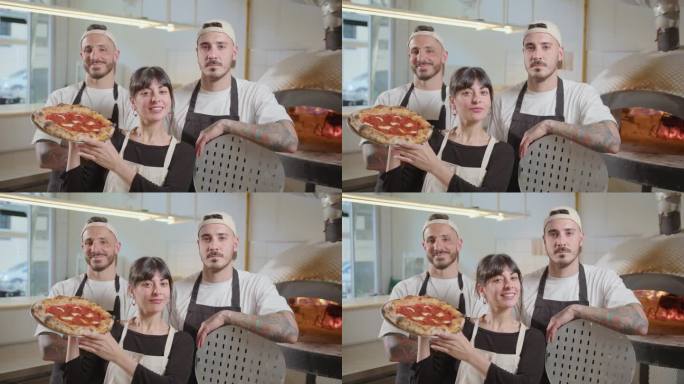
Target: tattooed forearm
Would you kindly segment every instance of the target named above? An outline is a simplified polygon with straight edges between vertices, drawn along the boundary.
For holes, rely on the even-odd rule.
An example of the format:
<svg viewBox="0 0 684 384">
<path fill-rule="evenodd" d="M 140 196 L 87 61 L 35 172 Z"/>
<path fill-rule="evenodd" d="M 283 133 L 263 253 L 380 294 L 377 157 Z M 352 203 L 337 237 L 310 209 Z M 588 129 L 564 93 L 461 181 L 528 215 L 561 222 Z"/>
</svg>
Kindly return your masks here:
<svg viewBox="0 0 684 384">
<path fill-rule="evenodd" d="M 366 169 L 370 170 L 374 170 L 382 172 L 386 172 L 386 165 L 388 153 L 388 147 L 369 143 L 363 143 L 362 148 L 363 158 L 366 165 Z"/>
<path fill-rule="evenodd" d="M 579 318 L 595 322 L 625 334 L 636 334 L 645 335 L 648 330 L 648 320 L 642 308 L 639 304 L 633 303 L 626 305 L 609 309 L 585 306 L 577 306 L 576 311 L 578 319 Z"/>
<path fill-rule="evenodd" d="M 565 137 L 591 149 L 599 152 L 612 153 L 618 153 L 621 142 L 617 125 L 611 121 L 603 121 L 587 125 L 577 125 L 554 121 L 551 126 L 551 133 Z"/>
<path fill-rule="evenodd" d="M 42 140 L 37 142 L 35 146 L 36 154 L 40 167 L 54 170 L 63 171 L 66 166 L 68 154 L 68 149 L 59 145 L 59 144 L 49 141 Z"/>
<path fill-rule="evenodd" d="M 298 142 L 297 134 L 291 121 L 283 120 L 271 123 L 263 124 L 252 124 L 230 120 L 226 120 L 227 128 L 223 131 L 246 138 L 256 143 L 278 152 L 294 152 L 297 150 Z"/>
<path fill-rule="evenodd" d="M 239 326 L 275 342 L 296 343 L 299 331 L 294 316 L 291 312 L 282 311 L 265 315 L 250 315 L 238 312 L 230 312 L 229 323 Z"/>
<path fill-rule="evenodd" d="M 417 353 L 418 349 L 416 340 L 397 334 L 390 334 L 383 337 L 386 352 L 389 356 L 389 360 L 393 362 L 412 363 L 416 361 Z"/>
<path fill-rule="evenodd" d="M 41 333 L 38 337 L 38 344 L 41 352 L 41 356 L 43 360 L 47 361 L 64 362 L 67 348 L 67 341 L 58 335 L 53 333 Z"/>
</svg>

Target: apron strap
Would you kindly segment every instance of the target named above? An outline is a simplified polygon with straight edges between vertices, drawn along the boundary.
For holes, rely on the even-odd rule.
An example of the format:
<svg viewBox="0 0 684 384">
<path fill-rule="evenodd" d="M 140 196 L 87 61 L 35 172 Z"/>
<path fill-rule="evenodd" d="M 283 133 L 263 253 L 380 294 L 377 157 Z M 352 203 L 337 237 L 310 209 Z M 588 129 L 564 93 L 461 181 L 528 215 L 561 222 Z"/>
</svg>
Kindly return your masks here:
<svg viewBox="0 0 684 384">
<path fill-rule="evenodd" d="M 113 311 L 114 313 L 114 320 L 120 320 L 122 319 L 120 306 L 120 298 L 119 293 L 120 287 L 119 274 L 115 275 L 115 295 L 116 293 Z"/>
<path fill-rule="evenodd" d="M 466 311 L 465 310 L 465 299 L 463 293 L 463 288 L 464 284 L 463 283 L 462 275 L 459 271 L 458 276 L 458 284 L 460 292 L 459 303 L 458 310 L 465 316 Z"/>
<path fill-rule="evenodd" d="M 423 296 L 426 294 L 426 290 L 428 282 L 430 278 L 430 276 L 429 272 L 426 271 L 426 276 L 423 281 L 419 291 L 418 294 L 418 296 Z"/>
<path fill-rule="evenodd" d="M 164 169 L 168 169 L 169 166 L 177 143 L 177 141 L 175 137 L 171 136 L 171 141 L 167 150 L 163 166 Z"/>
<path fill-rule="evenodd" d="M 87 273 L 84 273 L 84 276 L 76 291 L 74 295 L 75 296 L 81 297 L 83 294 L 84 287 L 86 283 L 87 279 Z"/>
<path fill-rule="evenodd" d="M 115 128 L 118 128 L 119 118 L 118 101 L 118 85 L 115 81 L 113 89 L 113 97 L 115 102 L 114 105 L 111 118 L 110 119 Z"/>
<path fill-rule="evenodd" d="M 124 326 L 119 343 L 119 347 L 120 345 L 123 350 L 123 346 L 124 340 L 128 330 L 128 321 L 126 321 L 124 325 Z"/>
<path fill-rule="evenodd" d="M 82 96 L 84 91 L 86 87 L 86 82 L 84 81 L 72 103 L 73 104 L 80 104 L 81 102 Z"/>
<path fill-rule="evenodd" d="M 415 86 L 412 82 L 408 90 L 404 96 L 400 104 L 400 106 L 406 108 L 408 105 L 409 100 Z"/>
<path fill-rule="evenodd" d="M 197 84 L 192 93 L 189 105 L 187 114 L 194 113 L 194 112 L 197 99 L 200 88 L 201 80 L 198 80 Z"/>
<path fill-rule="evenodd" d="M 126 148 L 129 141 L 129 137 L 132 131 L 128 131 L 125 135 L 125 137 L 121 148 L 119 152 L 119 156 L 123 159 L 125 148 Z"/>
<path fill-rule="evenodd" d="M 193 286 L 192 292 L 191 293 L 190 304 L 196 304 L 196 301 L 198 293 L 199 287 L 202 277 L 202 273 L 200 272 Z"/>
<path fill-rule="evenodd" d="M 448 130 L 453 127 L 447 127 L 446 124 L 446 109 L 445 104 L 447 93 L 447 88 L 445 84 L 443 82 L 441 92 L 442 101 L 442 105 L 440 111 L 438 122 L 438 126 L 443 127 L 444 127 L 445 131 L 449 131 Z"/>
<path fill-rule="evenodd" d="M 583 303 L 583 305 L 588 305 L 587 285 L 585 273 L 583 265 L 580 262 L 579 267 L 579 301 Z"/>
<path fill-rule="evenodd" d="M 230 106 L 230 116 L 238 116 L 239 106 L 237 83 L 237 82 L 235 77 L 231 75 L 231 79 Z"/>
<path fill-rule="evenodd" d="M 524 96 L 526 92 L 527 88 L 527 82 L 525 82 L 518 95 L 515 106 L 514 111 L 514 115 L 520 112 Z"/>
<path fill-rule="evenodd" d="M 240 308 L 240 292 L 239 279 L 237 269 L 233 267 L 232 288 L 232 290 L 231 307 L 238 308 Z"/>
<path fill-rule="evenodd" d="M 169 332 L 167 336 L 166 343 L 164 349 L 163 355 L 165 359 L 168 359 L 168 357 L 170 353 L 173 341 L 176 331 L 170 324 L 169 327 Z"/>
<path fill-rule="evenodd" d="M 545 287 L 546 279 L 547 281 L 548 270 L 548 266 L 547 266 L 544 271 L 540 279 L 539 285 L 538 286 L 537 299 L 543 299 Z"/>
<path fill-rule="evenodd" d="M 484 178 L 485 173 L 486 174 L 488 163 L 489 163 L 494 146 L 496 144 L 496 140 L 492 137 L 490 135 L 490 139 L 486 148 L 480 168 L 480 178 Z"/>
<path fill-rule="evenodd" d="M 475 339 L 479 326 L 480 318 L 477 318 L 474 324 L 473 333 L 470 340 L 471 345 L 474 347 Z"/>
<path fill-rule="evenodd" d="M 527 327 L 525 327 L 525 325 L 520 322 L 519 334 L 518 337 L 516 345 L 516 353 L 515 351 L 516 356 L 520 356 L 524 342 L 524 338 L 526 333 Z"/>
<path fill-rule="evenodd" d="M 564 95 L 563 82 L 562 80 L 559 76 L 557 81 L 556 96 L 556 101 L 555 116 L 564 116 Z"/>
</svg>

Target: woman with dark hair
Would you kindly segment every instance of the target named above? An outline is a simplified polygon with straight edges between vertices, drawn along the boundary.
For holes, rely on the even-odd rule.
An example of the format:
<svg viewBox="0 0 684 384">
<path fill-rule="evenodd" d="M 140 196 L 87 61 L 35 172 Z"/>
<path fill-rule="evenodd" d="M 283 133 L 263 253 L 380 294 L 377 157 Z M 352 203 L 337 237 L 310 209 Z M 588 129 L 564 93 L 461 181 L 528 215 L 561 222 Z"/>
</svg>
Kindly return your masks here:
<svg viewBox="0 0 684 384">
<path fill-rule="evenodd" d="M 382 191 L 393 192 L 461 192 L 506 191 L 512 173 L 514 154 L 511 146 L 503 142 L 498 142 L 488 135 L 484 122 L 489 115 L 493 98 L 493 90 L 490 79 L 481 67 L 462 67 L 453 74 L 450 81 L 450 98 L 451 110 L 457 115 L 458 127 L 448 127 L 443 131 L 434 130 L 428 142 L 419 145 L 406 143 L 392 145 L 389 149 L 387 171 L 380 175 L 379 183 Z"/>
<path fill-rule="evenodd" d="M 167 74 L 159 67 L 141 67 L 132 75 L 129 88 L 132 107 L 139 116 L 140 126 L 126 132 L 116 129 L 110 141 L 87 140 L 83 143 L 69 142 L 69 151 L 66 171 L 63 175 L 63 191 L 92 192 L 185 192 L 190 190 L 193 175 L 195 159 L 194 150 L 190 144 L 180 142 L 169 134 L 172 124 L 174 100 L 171 82 Z M 82 163 L 81 158 L 88 160 Z"/>
<path fill-rule="evenodd" d="M 162 259 L 155 257 L 142 257 L 135 261 L 130 269 L 128 292 L 137 308 L 137 315 L 124 324 L 115 323 L 109 334 L 95 334 L 79 337 L 69 337 L 66 358 L 65 383 L 102 383 L 106 384 L 133 383 L 186 383 L 190 375 L 193 359 L 194 342 L 188 333 L 176 330 L 165 321 L 162 313 L 169 302 L 172 292 L 173 281 L 168 267 Z M 79 348 L 85 352 L 79 353 Z"/>
<path fill-rule="evenodd" d="M 525 327 L 517 318 L 516 309 L 520 314 L 522 284 L 520 271 L 515 263 L 507 254 L 491 254 L 482 259 L 477 267 L 476 290 L 485 300 L 490 308 L 486 314 L 476 319 L 467 319 L 464 324 L 463 331 L 455 334 L 440 334 L 433 338 L 425 337 L 418 337 L 418 356 L 414 370 L 413 381 L 418 383 L 479 384 L 515 384 L 520 383 L 535 384 L 539 383 L 544 369 L 544 358 L 545 342 L 544 337 L 539 330 Z M 448 355 L 447 359 L 436 359 L 431 356 L 431 349 Z"/>
</svg>

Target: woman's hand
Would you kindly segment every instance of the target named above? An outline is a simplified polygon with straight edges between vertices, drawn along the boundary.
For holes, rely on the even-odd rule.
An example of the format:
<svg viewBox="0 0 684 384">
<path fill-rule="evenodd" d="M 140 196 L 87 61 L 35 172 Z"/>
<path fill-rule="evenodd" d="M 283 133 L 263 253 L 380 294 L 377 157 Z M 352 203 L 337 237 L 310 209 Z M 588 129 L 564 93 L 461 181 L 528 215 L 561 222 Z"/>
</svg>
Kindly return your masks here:
<svg viewBox="0 0 684 384">
<path fill-rule="evenodd" d="M 110 170 L 115 171 L 117 167 L 124 163 L 115 147 L 112 144 L 110 140 L 103 142 L 91 139 L 85 139 L 83 143 L 79 145 L 80 156 L 86 159 L 93 161 L 99 165 Z"/>
<path fill-rule="evenodd" d="M 432 349 L 445 353 L 459 360 L 467 361 L 472 354 L 476 352 L 468 339 L 464 336 L 462 332 L 456 333 L 446 333 L 437 335 L 432 341 L 431 346 Z"/>
<path fill-rule="evenodd" d="M 109 361 L 116 361 L 124 352 L 117 342 L 110 333 L 102 334 L 94 333 L 80 337 L 78 342 L 79 348 L 95 354 L 100 357 Z"/>
<path fill-rule="evenodd" d="M 395 144 L 393 150 L 394 158 L 412 165 L 426 172 L 431 172 L 440 165 L 440 161 L 432 149 L 427 142 L 420 144 L 405 143 Z"/>
</svg>

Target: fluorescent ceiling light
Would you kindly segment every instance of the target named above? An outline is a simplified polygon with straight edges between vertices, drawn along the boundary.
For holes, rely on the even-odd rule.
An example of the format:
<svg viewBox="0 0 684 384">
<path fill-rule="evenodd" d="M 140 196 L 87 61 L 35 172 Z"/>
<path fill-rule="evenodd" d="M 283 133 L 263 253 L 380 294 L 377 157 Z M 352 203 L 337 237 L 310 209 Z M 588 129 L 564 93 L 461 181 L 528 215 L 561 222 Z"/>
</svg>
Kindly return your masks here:
<svg viewBox="0 0 684 384">
<path fill-rule="evenodd" d="M 71 201 L 39 197 L 30 195 L 10 194 L 0 193 L 0 201 L 40 206 L 44 207 L 69 210 L 75 211 L 136 219 L 142 221 L 152 220 L 169 224 L 174 224 L 186 221 L 195 220 L 191 218 L 154 213 L 111 208 L 72 202 Z"/>
<path fill-rule="evenodd" d="M 64 7 L 45 5 L 20 1 L 0 0 L 0 9 L 5 9 L 43 14 L 95 21 L 103 23 L 113 23 L 139 27 L 140 28 L 154 28 L 166 30 L 170 32 L 179 30 L 196 28 L 194 26 L 185 24 L 176 24 L 146 19 L 125 17 L 96 13 L 82 11 Z"/>
<path fill-rule="evenodd" d="M 450 214 L 465 216 L 472 218 L 485 218 L 499 221 L 526 218 L 528 214 L 510 212 L 498 211 L 475 208 L 467 208 L 443 205 L 415 202 L 373 194 L 355 194 L 343 193 L 342 197 L 342 201 L 387 207 L 408 209 L 428 212 Z"/>
<path fill-rule="evenodd" d="M 489 30 L 507 33 L 518 32 L 525 30 L 522 26 L 514 26 L 505 24 L 491 23 L 483 21 L 460 18 L 455 18 L 431 15 L 393 8 L 382 8 L 356 4 L 349 1 L 343 1 L 343 11 L 374 16 L 380 16 L 398 19 L 409 20 L 423 22 L 456 26 L 481 30 Z"/>
</svg>

